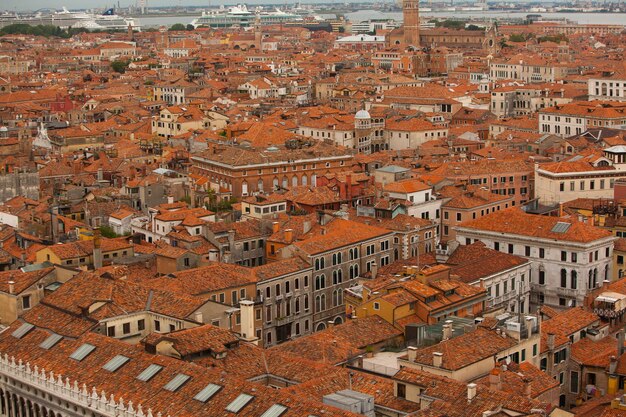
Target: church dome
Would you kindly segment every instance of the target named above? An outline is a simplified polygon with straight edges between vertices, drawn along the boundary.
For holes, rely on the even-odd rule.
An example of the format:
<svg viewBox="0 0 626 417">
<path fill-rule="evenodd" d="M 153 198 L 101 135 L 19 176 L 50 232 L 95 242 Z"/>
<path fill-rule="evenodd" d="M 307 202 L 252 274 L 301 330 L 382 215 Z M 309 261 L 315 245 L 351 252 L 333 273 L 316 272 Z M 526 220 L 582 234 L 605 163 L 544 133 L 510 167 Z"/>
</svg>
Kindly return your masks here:
<svg viewBox="0 0 626 417">
<path fill-rule="evenodd" d="M 355 119 L 370 119 L 371 117 L 368 111 L 364 110 L 361 110 L 357 112 L 355 116 Z"/>
</svg>

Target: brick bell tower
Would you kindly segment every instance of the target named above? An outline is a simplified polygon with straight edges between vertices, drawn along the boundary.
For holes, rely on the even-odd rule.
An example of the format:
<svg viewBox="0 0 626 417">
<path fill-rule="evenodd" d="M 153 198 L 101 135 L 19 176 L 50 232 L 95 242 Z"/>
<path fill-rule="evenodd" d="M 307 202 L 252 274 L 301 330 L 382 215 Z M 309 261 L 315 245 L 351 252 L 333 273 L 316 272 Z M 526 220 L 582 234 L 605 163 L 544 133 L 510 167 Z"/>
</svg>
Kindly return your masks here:
<svg viewBox="0 0 626 417">
<path fill-rule="evenodd" d="M 403 12 L 404 46 L 407 47 L 412 46 L 419 47 L 420 43 L 420 38 L 419 31 L 420 27 L 419 10 L 419 0 L 402 0 L 403 8 Z"/>
</svg>

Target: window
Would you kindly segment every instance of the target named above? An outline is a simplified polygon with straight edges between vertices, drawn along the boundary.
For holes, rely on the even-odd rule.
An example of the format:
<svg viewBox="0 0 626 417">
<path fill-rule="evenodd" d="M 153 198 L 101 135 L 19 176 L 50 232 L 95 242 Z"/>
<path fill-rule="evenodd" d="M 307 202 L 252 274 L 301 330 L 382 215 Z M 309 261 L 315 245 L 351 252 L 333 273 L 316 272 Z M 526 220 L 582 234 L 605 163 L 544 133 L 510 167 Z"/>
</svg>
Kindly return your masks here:
<svg viewBox="0 0 626 417">
<path fill-rule="evenodd" d="M 159 331 L 161 330 L 160 321 L 155 319 L 154 324 L 155 331 Z"/>
<path fill-rule="evenodd" d="M 500 246 L 499 242 L 494 242 L 494 250 L 498 251 L 500 250 Z"/>
<path fill-rule="evenodd" d="M 462 217 L 461 218 L 461 213 L 458 213 L 457 212 L 456 217 L 457 222 L 460 222 Z"/>
<path fill-rule="evenodd" d="M 567 252 L 565 251 L 561 251 L 561 261 L 565 262 L 566 260 L 567 262 Z"/>
<path fill-rule="evenodd" d="M 531 255 L 531 250 L 530 246 L 525 246 L 525 256 L 530 257 Z"/>
<path fill-rule="evenodd" d="M 406 398 L 406 386 L 405 384 L 397 383 L 397 397 L 400 398 Z"/>
<path fill-rule="evenodd" d="M 514 245 L 512 244 L 508 244 L 508 252 L 509 254 L 513 254 L 514 252 Z"/>
<path fill-rule="evenodd" d="M 131 330 L 130 325 L 130 323 L 123 323 L 123 334 L 129 334 Z"/>
<path fill-rule="evenodd" d="M 107 327 L 107 336 L 111 337 L 115 337 L 115 327 L 113 326 L 109 327 Z"/>
<path fill-rule="evenodd" d="M 539 248 L 539 258 L 545 258 L 545 249 L 543 248 Z"/>
<path fill-rule="evenodd" d="M 145 320 L 143 319 L 139 319 L 137 323 L 138 330 L 141 331 L 145 330 Z"/>
<path fill-rule="evenodd" d="M 30 295 L 26 295 L 22 297 L 22 307 L 25 311 L 26 310 L 31 308 L 31 302 Z"/>
<path fill-rule="evenodd" d="M 570 392 L 573 393 L 578 393 L 579 391 L 579 373 L 576 371 L 570 371 Z"/>
<path fill-rule="evenodd" d="M 536 357 L 538 353 L 538 346 L 539 345 L 535 344 L 533 346 L 533 357 Z"/>
<path fill-rule="evenodd" d="M 540 285 L 545 285 L 545 271 L 543 270 L 539 270 L 538 279 L 539 286 Z"/>
<path fill-rule="evenodd" d="M 377 302 L 376 301 L 373 305 L 374 310 L 380 310 L 380 304 Z"/>
</svg>

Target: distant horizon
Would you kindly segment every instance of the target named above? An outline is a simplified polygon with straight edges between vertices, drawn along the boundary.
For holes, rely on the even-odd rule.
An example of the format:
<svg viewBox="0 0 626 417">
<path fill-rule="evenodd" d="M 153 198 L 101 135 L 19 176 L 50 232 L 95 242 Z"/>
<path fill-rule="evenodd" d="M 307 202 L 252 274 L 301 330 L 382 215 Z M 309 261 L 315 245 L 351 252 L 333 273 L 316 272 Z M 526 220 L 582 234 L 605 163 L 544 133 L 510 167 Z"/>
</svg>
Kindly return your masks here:
<svg viewBox="0 0 626 417">
<path fill-rule="evenodd" d="M 48 0 L 3 0 L 0 7 L 0 11 L 19 12 L 24 12 L 35 11 L 41 9 L 55 9 L 59 10 L 63 7 L 74 10 L 118 8 L 118 0 L 59 0 L 58 4 L 54 5 Z M 309 5 L 318 3 L 321 4 L 330 4 L 334 3 L 338 5 L 346 3 L 352 4 L 357 3 L 376 3 L 382 1 L 380 0 L 337 1 L 327 0 L 322 1 L 304 0 L 300 1 L 296 0 L 208 0 L 201 1 L 193 0 L 146 0 L 147 8 L 186 7 L 213 7 L 222 5 L 247 4 L 286 4 L 290 5 L 300 3 Z M 126 8 L 130 6 L 138 6 L 140 0 L 119 0 L 119 8 Z M 453 2 L 457 4 L 464 3 L 474 3 L 477 1 L 471 0 L 456 0 Z M 516 3 L 537 3 L 537 0 L 517 0 Z M 543 3 L 542 6 L 553 3 L 559 3 L 566 0 L 552 1 Z M 451 0 L 431 0 L 435 3 L 447 3 Z M 395 0 L 382 0 L 387 3 L 395 3 Z"/>
</svg>

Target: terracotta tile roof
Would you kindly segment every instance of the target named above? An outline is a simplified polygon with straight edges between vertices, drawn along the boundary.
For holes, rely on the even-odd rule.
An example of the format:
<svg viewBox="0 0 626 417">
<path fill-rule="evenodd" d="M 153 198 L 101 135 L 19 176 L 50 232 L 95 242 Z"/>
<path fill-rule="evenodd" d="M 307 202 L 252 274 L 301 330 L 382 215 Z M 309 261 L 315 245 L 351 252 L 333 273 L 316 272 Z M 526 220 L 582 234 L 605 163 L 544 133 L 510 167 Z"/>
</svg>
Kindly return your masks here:
<svg viewBox="0 0 626 417">
<path fill-rule="evenodd" d="M 35 271 L 23 272 L 20 270 L 12 270 L 0 272 L 0 292 L 9 293 L 9 282 L 13 282 L 13 294 L 20 294 L 55 270 L 52 266 L 47 268 L 43 268 Z"/>
<path fill-rule="evenodd" d="M 587 243 L 602 239 L 611 237 L 612 235 L 610 231 L 598 228 L 571 218 L 566 219 L 555 217 L 527 214 L 517 207 L 513 207 L 504 210 L 500 210 L 475 220 L 471 220 L 461 223 L 459 227 L 462 228 L 512 234 L 545 239 L 573 242 Z M 569 228 L 563 233 L 556 232 L 552 231 L 558 222 L 570 224 Z"/>
<path fill-rule="evenodd" d="M 486 247 L 484 243 L 478 241 L 468 245 L 460 245 L 453 253 L 445 263 L 452 268 L 451 273 L 459 277 L 459 279 L 466 283 L 475 282 L 481 278 L 490 276 L 529 263 L 527 259 L 514 255 L 494 250 Z"/>
<path fill-rule="evenodd" d="M 366 347 L 390 340 L 402 335 L 403 333 L 377 315 L 349 321 L 341 325 L 337 325 L 316 333 L 298 338 L 292 341 L 278 345 L 269 349 L 270 352 L 280 352 L 309 360 L 333 365 L 341 363 L 352 357 L 363 353 Z"/>
<path fill-rule="evenodd" d="M 376 226 L 366 225 L 348 220 L 340 219 L 336 219 L 326 225 L 326 233 L 297 242 L 294 245 L 307 254 L 314 255 L 326 252 L 335 249 L 391 234 L 388 230 Z"/>
<path fill-rule="evenodd" d="M 164 341 L 171 342 L 174 349 L 183 357 L 208 351 L 214 354 L 218 354 L 226 352 L 228 347 L 238 343 L 239 339 L 233 333 L 228 330 L 208 324 L 189 329 L 185 329 L 169 333 L 165 335 L 158 333 L 153 333 L 146 337 L 143 341 L 146 345 L 151 346 L 155 349 L 160 342 Z"/>
<path fill-rule="evenodd" d="M 426 184 L 419 180 L 415 179 L 408 179 L 391 183 L 385 185 L 383 189 L 387 192 L 398 193 L 402 193 L 406 194 L 429 190 L 433 187 Z"/>
<path fill-rule="evenodd" d="M 442 368 L 448 370 L 458 370 L 484 359 L 492 357 L 497 354 L 516 345 L 517 341 L 510 337 L 503 337 L 492 330 L 479 327 L 473 331 L 441 342 L 435 345 L 423 348 L 417 350 L 416 355 L 415 363 L 432 366 L 433 362 L 433 353 L 438 352 L 443 354 L 442 359 Z"/>
<path fill-rule="evenodd" d="M 559 387 L 559 382 L 529 362 L 523 362 L 519 364 L 512 362 L 504 369 L 497 367 L 491 371 L 497 374 L 500 380 L 501 387 L 500 390 L 507 393 L 515 395 L 523 395 L 530 384 L 530 397 L 535 399 L 544 393 L 555 388 Z M 474 382 L 490 387 L 490 377 L 486 376 Z"/>
</svg>

